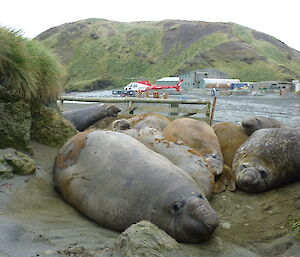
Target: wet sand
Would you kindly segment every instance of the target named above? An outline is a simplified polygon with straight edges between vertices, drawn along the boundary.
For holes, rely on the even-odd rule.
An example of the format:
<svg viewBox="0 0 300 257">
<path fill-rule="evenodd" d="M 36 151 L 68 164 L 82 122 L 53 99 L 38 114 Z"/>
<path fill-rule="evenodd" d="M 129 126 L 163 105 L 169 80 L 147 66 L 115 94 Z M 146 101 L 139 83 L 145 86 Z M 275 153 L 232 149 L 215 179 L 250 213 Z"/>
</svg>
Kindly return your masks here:
<svg viewBox="0 0 300 257">
<path fill-rule="evenodd" d="M 62 256 L 102 256 L 104 250 L 112 245 L 119 233 L 104 228 L 91 221 L 65 202 L 53 188 L 52 179 L 52 171 L 54 159 L 59 149 L 49 147 L 36 143 L 32 143 L 34 158 L 37 163 L 38 169 L 32 176 L 16 176 L 12 179 L 0 181 L 0 257 Z M 300 241 L 287 224 L 290 217 L 300 216 L 300 181 L 281 188 L 258 194 L 249 194 L 238 191 L 234 192 L 224 192 L 213 196 L 211 203 L 220 216 L 220 224 L 210 240 L 197 245 L 179 244 L 187 256 L 229 257 L 242 256 L 246 257 L 255 256 L 300 256 Z M 217 106 L 216 118 L 222 120 L 227 120 L 230 111 L 225 115 L 221 113 L 222 108 L 227 111 L 229 107 L 224 106 L 234 106 L 232 113 L 236 110 L 236 105 L 232 105 L 226 100 L 227 105 Z M 293 118 L 286 117 L 287 120 L 295 120 L 289 125 L 296 126 L 299 119 L 296 112 Z M 237 121 L 237 116 L 232 115 L 229 119 Z M 223 103 L 220 96 L 217 103 Z M 274 110 L 275 107 L 270 106 L 269 110 Z M 296 106 L 299 99 L 295 99 Z"/>
</svg>

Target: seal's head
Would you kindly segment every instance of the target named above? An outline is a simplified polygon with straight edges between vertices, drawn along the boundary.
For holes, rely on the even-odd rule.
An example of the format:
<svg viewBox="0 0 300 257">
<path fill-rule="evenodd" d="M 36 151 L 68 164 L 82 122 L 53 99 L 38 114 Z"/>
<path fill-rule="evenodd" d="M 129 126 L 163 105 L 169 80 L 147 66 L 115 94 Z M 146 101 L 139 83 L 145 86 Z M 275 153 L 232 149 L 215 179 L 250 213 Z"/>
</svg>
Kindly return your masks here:
<svg viewBox="0 0 300 257">
<path fill-rule="evenodd" d="M 113 104 L 111 106 L 110 104 L 107 108 L 107 116 L 116 117 L 117 115 L 121 110 L 119 107 Z"/>
<path fill-rule="evenodd" d="M 258 164 L 242 163 L 237 167 L 235 171 L 236 176 L 236 182 L 238 187 L 243 190 L 250 192 L 259 192 L 264 191 L 268 188 L 269 184 L 268 181 L 271 179 L 272 173 L 269 172 L 267 168 L 263 166 Z"/>
<path fill-rule="evenodd" d="M 223 159 L 222 155 L 216 152 L 212 153 L 206 154 L 205 153 L 204 158 L 209 168 L 211 168 L 211 169 L 215 175 L 220 175 L 222 173 L 223 169 L 224 162 Z"/>
<path fill-rule="evenodd" d="M 249 118 L 242 121 L 242 126 L 246 134 L 251 135 L 254 131 L 265 128 L 282 128 L 287 127 L 286 125 L 277 120 L 270 117 L 258 116 L 254 116 L 256 117 Z"/>
<path fill-rule="evenodd" d="M 257 116 L 258 117 L 254 117 L 246 119 L 242 121 L 242 126 L 247 135 L 250 135 L 255 131 L 259 129 L 263 128 L 263 126 L 261 117 Z"/>
<path fill-rule="evenodd" d="M 122 118 L 124 119 L 115 120 L 111 125 L 111 129 L 114 130 L 125 130 L 130 129 L 131 126 L 129 120 Z"/>
<path fill-rule="evenodd" d="M 162 223 L 161 228 L 174 238 L 179 242 L 186 243 L 197 243 L 208 239 L 219 224 L 218 217 L 217 213 L 213 210 L 206 198 L 201 194 L 195 192 L 185 197 L 180 197 L 176 199 L 171 196 L 170 199 L 175 200 L 168 203 L 167 208 L 167 215 L 164 215 L 166 219 Z"/>
</svg>

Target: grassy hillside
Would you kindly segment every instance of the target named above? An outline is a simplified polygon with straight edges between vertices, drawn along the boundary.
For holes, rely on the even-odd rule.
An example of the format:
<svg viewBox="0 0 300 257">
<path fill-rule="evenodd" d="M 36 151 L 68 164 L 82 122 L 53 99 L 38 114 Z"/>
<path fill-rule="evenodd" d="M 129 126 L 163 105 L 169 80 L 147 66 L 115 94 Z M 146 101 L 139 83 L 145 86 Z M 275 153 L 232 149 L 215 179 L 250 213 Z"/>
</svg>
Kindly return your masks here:
<svg viewBox="0 0 300 257">
<path fill-rule="evenodd" d="M 230 77 L 248 81 L 275 80 L 290 80 L 300 77 L 300 52 L 290 48 L 282 42 L 266 34 L 232 23 L 215 23 L 190 21 L 167 20 L 159 22 L 142 22 L 124 23 L 99 19 L 86 19 L 52 28 L 38 35 L 36 39 L 40 40 L 45 45 L 55 51 L 68 71 L 68 81 L 65 90 L 90 90 L 109 87 L 118 87 L 141 77 L 153 81 L 160 77 L 177 75 L 190 70 L 204 68 L 215 68 L 227 72 Z"/>
</svg>

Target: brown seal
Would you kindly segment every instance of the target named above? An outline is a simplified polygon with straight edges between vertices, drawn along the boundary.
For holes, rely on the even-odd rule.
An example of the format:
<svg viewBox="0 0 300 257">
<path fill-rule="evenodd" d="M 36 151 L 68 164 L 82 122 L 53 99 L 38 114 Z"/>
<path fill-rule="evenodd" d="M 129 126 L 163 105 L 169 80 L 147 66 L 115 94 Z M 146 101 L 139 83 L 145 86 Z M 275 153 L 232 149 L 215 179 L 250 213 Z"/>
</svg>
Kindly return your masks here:
<svg viewBox="0 0 300 257">
<path fill-rule="evenodd" d="M 285 124 L 273 118 L 260 116 L 256 116 L 254 117 L 248 118 L 243 120 L 242 122 L 242 126 L 244 130 L 249 136 L 255 131 L 259 129 L 266 128 L 285 128 L 289 127 Z"/>
<path fill-rule="evenodd" d="M 219 177 L 218 175 L 215 188 L 215 192 L 220 192 L 225 190 L 234 191 L 236 188 L 235 182 L 232 170 L 232 162 L 235 154 L 237 150 L 248 138 L 248 136 L 240 126 L 229 122 L 220 122 L 213 125 L 212 126 L 218 138 L 221 148 L 224 160 L 224 167 L 223 172 Z"/>
<path fill-rule="evenodd" d="M 169 124 L 170 120 L 166 117 L 160 114 L 156 113 L 147 113 L 143 114 L 140 114 L 133 117 L 129 119 L 130 123 L 132 128 L 141 129 L 145 127 L 148 127 L 155 128 L 161 131 Z"/>
<path fill-rule="evenodd" d="M 217 215 L 193 179 L 185 172 L 173 164 L 169 160 L 153 151 L 135 139 L 127 135 L 113 131 L 89 130 L 78 134 L 69 140 L 60 150 L 55 161 L 54 172 L 54 184 L 65 200 L 77 208 L 87 216 L 101 225 L 121 232 L 131 225 L 142 220 L 148 220 L 165 231 L 179 242 L 196 243 L 209 238 L 218 224 L 218 219 Z"/>
<path fill-rule="evenodd" d="M 221 174 L 223 170 L 223 158 L 221 148 L 217 137 L 212 127 L 204 122 L 190 118 L 180 118 L 170 122 L 164 130 L 164 136 L 167 140 L 175 142 L 181 141 L 190 147 L 195 149 L 199 151 L 204 158 L 210 168 L 217 174 Z"/>
<path fill-rule="evenodd" d="M 249 138 L 236 152 L 233 162 L 233 169 L 237 185 L 239 189 L 250 192 L 259 192 L 268 190 L 298 180 L 300 177 L 300 130 L 291 128 L 272 128 L 268 129 L 260 129 L 253 133 Z"/>
</svg>

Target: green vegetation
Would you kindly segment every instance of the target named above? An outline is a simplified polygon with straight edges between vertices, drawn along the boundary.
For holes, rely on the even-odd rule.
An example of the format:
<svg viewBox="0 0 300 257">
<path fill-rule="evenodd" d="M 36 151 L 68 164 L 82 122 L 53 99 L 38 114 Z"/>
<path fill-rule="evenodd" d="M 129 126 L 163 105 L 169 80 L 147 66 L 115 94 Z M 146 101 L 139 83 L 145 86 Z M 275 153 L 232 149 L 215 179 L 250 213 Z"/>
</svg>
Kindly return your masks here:
<svg viewBox="0 0 300 257">
<path fill-rule="evenodd" d="M 19 32 L 0 28 L 0 74 L 1 94 L 1 98 L 32 100 L 45 103 L 53 100 L 57 98 L 62 89 L 63 81 L 63 69 L 57 60 L 51 52 L 43 47 L 40 43 L 34 40 L 28 40 L 22 37 Z"/>
<path fill-rule="evenodd" d="M 63 81 L 64 69 L 57 60 L 57 59 L 49 50 L 42 46 L 39 42 L 33 40 L 27 42 L 27 48 L 29 53 L 31 57 L 31 68 L 33 73 L 36 80 L 35 86 L 37 89 L 35 95 L 32 95 L 32 99 L 41 103 L 45 103 L 56 100 L 62 92 L 63 88 Z"/>
<path fill-rule="evenodd" d="M 32 139 L 45 144 L 53 146 L 60 146 L 71 136 L 77 133 L 76 129 L 52 108 L 47 108 L 42 104 L 50 104 L 56 100 L 62 90 L 64 69 L 59 63 L 51 51 L 46 49 L 39 41 L 23 38 L 19 32 L 14 31 L 3 28 L 0 28 L 0 130 L 1 137 L 0 144 L 0 148 L 12 148 L 31 153 L 30 142 Z"/>
<path fill-rule="evenodd" d="M 300 216 L 295 216 L 297 217 L 293 217 L 288 220 L 288 225 L 291 229 L 297 233 L 296 235 L 300 240 Z"/>
<path fill-rule="evenodd" d="M 229 77 L 238 78 L 245 81 L 278 80 L 284 80 L 299 79 L 300 69 L 300 54 L 273 37 L 233 23 L 213 23 L 190 21 L 182 21 L 170 20 L 158 22 L 143 22 L 123 23 L 99 19 L 89 19 L 62 25 L 40 34 L 37 39 L 55 51 L 68 70 L 68 74 L 66 90 L 90 90 L 104 88 L 115 88 L 142 77 L 153 82 L 157 79 L 164 76 L 175 76 L 190 70 L 204 68 L 215 68 L 227 72 Z M 99 86 L 99 81 L 106 81 L 103 85 Z"/>
<path fill-rule="evenodd" d="M 37 88 L 36 79 L 34 75 L 31 70 L 30 62 L 31 58 L 27 50 L 26 41 L 20 36 L 19 32 L 15 31 L 10 31 L 4 28 L 0 28 L 0 84 L 9 92 L 14 95 L 20 96 L 22 98 L 29 99 L 33 96 L 37 96 Z"/>
</svg>

